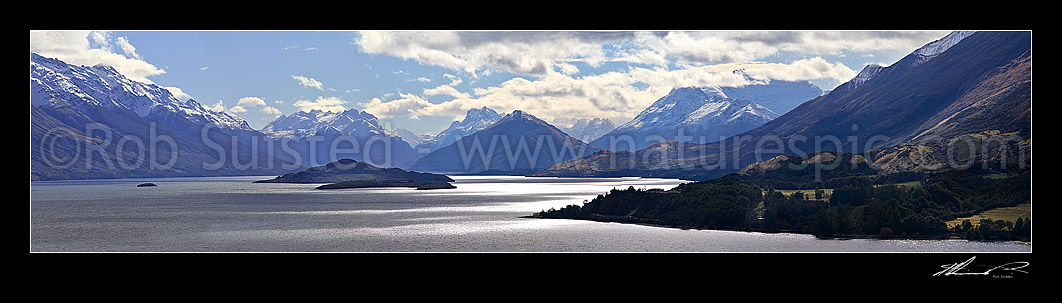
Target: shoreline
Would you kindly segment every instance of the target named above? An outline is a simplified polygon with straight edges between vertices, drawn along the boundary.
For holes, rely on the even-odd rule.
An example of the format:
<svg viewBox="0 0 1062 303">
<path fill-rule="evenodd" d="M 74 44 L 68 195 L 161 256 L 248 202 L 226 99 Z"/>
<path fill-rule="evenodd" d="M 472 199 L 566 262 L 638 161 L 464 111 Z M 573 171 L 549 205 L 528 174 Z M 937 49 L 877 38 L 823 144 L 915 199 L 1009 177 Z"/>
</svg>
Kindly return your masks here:
<svg viewBox="0 0 1062 303">
<path fill-rule="evenodd" d="M 689 230 L 723 231 L 771 234 L 787 234 L 811 236 L 818 240 L 915 240 L 960 240 L 973 242 L 996 243 L 1016 243 L 1026 245 L 1031 247 L 1031 240 L 996 240 L 990 239 L 986 240 L 970 239 L 959 237 L 955 237 L 946 235 L 942 237 L 924 236 L 915 237 L 909 236 L 905 237 L 897 236 L 887 238 L 883 238 L 879 236 L 865 235 L 831 236 L 827 237 L 819 236 L 812 234 L 786 230 L 737 229 L 709 228 L 701 228 L 679 227 L 661 224 L 645 222 L 623 222 L 615 220 L 603 220 L 568 218 L 550 218 L 533 215 L 520 216 L 517 218 L 537 219 L 572 220 L 637 225 L 672 229 Z M 629 218 L 633 220 L 644 220 L 646 219 Z"/>
</svg>

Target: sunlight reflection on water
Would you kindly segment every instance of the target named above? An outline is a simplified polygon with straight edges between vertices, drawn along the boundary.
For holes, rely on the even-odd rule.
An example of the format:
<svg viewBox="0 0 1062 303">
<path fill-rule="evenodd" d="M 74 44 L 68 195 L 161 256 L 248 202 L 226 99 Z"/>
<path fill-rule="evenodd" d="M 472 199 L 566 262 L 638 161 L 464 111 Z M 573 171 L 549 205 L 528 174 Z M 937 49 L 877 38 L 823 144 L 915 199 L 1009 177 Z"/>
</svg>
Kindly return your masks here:
<svg viewBox="0 0 1062 303">
<path fill-rule="evenodd" d="M 1020 244 L 955 241 L 857 240 L 820 240 L 808 235 L 677 229 L 639 225 L 570 220 L 519 218 L 541 210 L 582 203 L 614 188 L 671 188 L 686 181 L 665 179 L 617 178 L 537 178 L 502 176 L 454 176 L 456 189 L 424 191 L 407 188 L 316 190 L 317 184 L 274 184 L 250 183 L 267 177 L 180 178 L 156 180 L 115 180 L 40 182 L 31 183 L 31 251 L 591 251 L 720 251 L 724 252 L 829 251 L 1031 251 L 1029 246 Z M 134 187 L 138 182 L 155 182 L 158 188 L 143 189 Z"/>
</svg>

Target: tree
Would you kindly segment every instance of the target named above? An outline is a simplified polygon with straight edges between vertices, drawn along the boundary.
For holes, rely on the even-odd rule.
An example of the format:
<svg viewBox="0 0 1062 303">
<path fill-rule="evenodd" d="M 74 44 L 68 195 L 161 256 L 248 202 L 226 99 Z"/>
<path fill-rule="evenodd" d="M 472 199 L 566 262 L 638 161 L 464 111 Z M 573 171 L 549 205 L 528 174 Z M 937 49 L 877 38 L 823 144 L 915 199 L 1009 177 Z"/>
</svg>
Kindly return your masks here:
<svg viewBox="0 0 1062 303">
<path fill-rule="evenodd" d="M 882 238 L 887 239 L 892 237 L 893 235 L 893 231 L 891 228 L 887 227 L 882 227 L 879 232 L 879 237 Z"/>
</svg>

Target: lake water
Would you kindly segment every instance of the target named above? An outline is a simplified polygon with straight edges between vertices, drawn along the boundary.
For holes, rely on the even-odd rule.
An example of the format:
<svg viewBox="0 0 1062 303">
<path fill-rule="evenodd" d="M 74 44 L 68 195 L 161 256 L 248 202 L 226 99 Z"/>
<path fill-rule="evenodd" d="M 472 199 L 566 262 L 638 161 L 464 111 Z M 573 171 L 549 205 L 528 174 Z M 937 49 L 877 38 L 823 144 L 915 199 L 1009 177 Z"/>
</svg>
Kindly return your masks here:
<svg viewBox="0 0 1062 303">
<path fill-rule="evenodd" d="M 684 181 L 671 179 L 624 178 L 538 178 L 499 176 L 454 176 L 456 189 L 426 191 L 402 188 L 315 190 L 316 184 L 251 183 L 272 176 L 31 182 L 30 250 L 36 252 L 76 251 L 80 252 L 233 251 L 277 252 L 308 251 L 334 252 L 596 252 L 1031 252 L 1031 245 L 1014 242 L 976 242 L 960 240 L 821 240 L 808 235 L 677 229 L 637 225 L 570 220 L 518 218 L 542 210 L 580 203 L 614 188 L 673 188 Z M 159 187 L 136 188 L 142 182 L 155 182 Z"/>
</svg>

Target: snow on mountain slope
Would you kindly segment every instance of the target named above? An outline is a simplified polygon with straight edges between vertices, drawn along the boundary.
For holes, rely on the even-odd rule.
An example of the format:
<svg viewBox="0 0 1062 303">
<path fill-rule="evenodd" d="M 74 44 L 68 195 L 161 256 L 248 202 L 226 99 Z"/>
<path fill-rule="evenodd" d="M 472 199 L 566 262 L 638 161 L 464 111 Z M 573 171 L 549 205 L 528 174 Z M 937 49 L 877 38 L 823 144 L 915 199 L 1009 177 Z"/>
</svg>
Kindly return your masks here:
<svg viewBox="0 0 1062 303">
<path fill-rule="evenodd" d="M 371 136 L 377 134 L 386 134 L 375 116 L 367 112 L 360 112 L 356 109 L 352 109 L 341 112 L 333 112 L 316 110 L 295 112 L 290 115 L 282 115 L 268 124 L 259 131 L 276 138 L 301 138 L 315 135 L 321 130 L 330 128 L 342 133 L 357 137 Z"/>
<path fill-rule="evenodd" d="M 487 127 L 475 132 L 446 146 L 431 152 L 419 159 L 410 169 L 416 171 L 439 172 L 466 172 L 477 173 L 485 171 L 523 171 L 544 169 L 556 163 L 591 154 L 598 150 L 577 139 L 573 138 L 554 126 L 522 110 L 516 110 Z"/>
<path fill-rule="evenodd" d="M 919 57 L 915 64 L 918 65 L 926 62 L 932 59 L 938 55 L 946 51 L 957 43 L 975 33 L 975 31 L 954 31 L 942 38 L 927 44 L 913 52 L 915 54 Z"/>
<path fill-rule="evenodd" d="M 585 142 L 589 142 L 615 129 L 615 124 L 610 119 L 604 118 L 595 118 L 591 119 L 583 118 L 577 118 L 570 128 L 559 128 L 563 131 L 574 138 L 583 140 Z"/>
<path fill-rule="evenodd" d="M 648 141 L 661 139 L 694 142 L 702 140 L 713 142 L 759 126 L 779 116 L 778 114 L 766 107 L 755 103 L 749 100 L 729 98 L 718 88 L 683 87 L 674 89 L 667 95 L 659 99 L 641 112 L 633 119 L 591 142 L 593 146 L 604 149 L 611 148 L 610 140 L 614 142 L 628 138 L 633 139 L 635 144 L 631 149 L 635 150 L 652 143 Z"/>
<path fill-rule="evenodd" d="M 424 153 L 434 151 L 449 145 L 461 138 L 472 134 L 478 131 L 488 127 L 499 121 L 503 116 L 494 110 L 486 107 L 480 108 L 472 108 L 467 111 L 464 120 L 452 122 L 450 126 L 435 136 L 429 141 L 417 145 L 415 150 Z"/>
<path fill-rule="evenodd" d="M 39 106 L 50 106 L 61 100 L 80 108 L 84 106 L 101 106 L 107 108 L 126 108 L 141 117 L 153 119 L 183 118 L 200 125 L 213 124 L 223 129 L 240 130 L 252 130 L 244 120 L 228 113 L 208 110 L 193 100 L 182 102 L 166 89 L 153 84 L 147 84 L 131 80 L 119 73 L 113 67 L 98 65 L 89 67 L 71 65 L 57 59 L 44 57 L 33 53 L 30 60 L 31 104 Z"/>
</svg>

